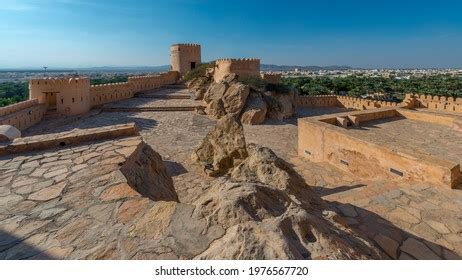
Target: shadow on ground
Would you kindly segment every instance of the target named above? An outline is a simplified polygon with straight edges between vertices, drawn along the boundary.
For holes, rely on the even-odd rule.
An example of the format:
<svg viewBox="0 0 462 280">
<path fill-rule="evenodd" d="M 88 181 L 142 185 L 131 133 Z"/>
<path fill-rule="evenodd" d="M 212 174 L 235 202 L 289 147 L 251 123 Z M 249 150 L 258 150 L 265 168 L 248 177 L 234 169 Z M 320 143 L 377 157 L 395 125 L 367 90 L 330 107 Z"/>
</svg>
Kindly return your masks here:
<svg viewBox="0 0 462 280">
<path fill-rule="evenodd" d="M 0 229 L 0 260 L 17 260 L 34 258 L 41 259 L 54 259 L 50 256 L 39 249 L 29 244 L 25 241 L 10 234 Z"/>
</svg>

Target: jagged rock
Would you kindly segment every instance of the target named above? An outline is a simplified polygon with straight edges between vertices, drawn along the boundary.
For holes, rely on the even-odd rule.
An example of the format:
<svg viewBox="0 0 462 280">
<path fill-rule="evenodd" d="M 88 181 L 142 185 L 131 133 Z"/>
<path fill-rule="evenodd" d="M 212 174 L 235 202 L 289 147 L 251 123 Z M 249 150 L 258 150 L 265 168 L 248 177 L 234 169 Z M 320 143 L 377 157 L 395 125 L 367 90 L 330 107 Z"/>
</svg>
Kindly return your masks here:
<svg viewBox="0 0 462 280">
<path fill-rule="evenodd" d="M 212 83 L 205 93 L 203 98 L 206 103 L 208 103 L 214 100 L 218 100 L 221 99 L 228 88 L 228 84 L 222 81 L 218 83 Z"/>
<path fill-rule="evenodd" d="M 205 113 L 216 119 L 218 119 L 226 115 L 226 113 L 222 99 L 216 99 L 218 100 L 213 100 L 209 103 L 205 109 Z"/>
<path fill-rule="evenodd" d="M 281 105 L 278 100 L 273 97 L 270 92 L 265 92 L 267 93 L 262 94 L 263 99 L 267 105 L 267 112 L 266 116 L 268 119 L 283 120 L 283 115 L 281 111 Z"/>
<path fill-rule="evenodd" d="M 201 77 L 195 78 L 190 81 L 186 84 L 190 91 L 192 99 L 195 100 L 202 100 L 204 97 L 205 93 L 207 90 L 212 81 L 211 78 L 207 77 L 203 76 L 205 77 Z"/>
<path fill-rule="evenodd" d="M 233 182 L 226 178 L 221 178 L 216 180 L 206 193 L 195 202 L 196 206 L 193 217 L 203 217 L 212 225 L 220 225 L 226 230 L 224 235 L 211 243 L 205 251 L 194 258 L 199 259 L 367 259 L 381 254 L 372 245 L 351 232 L 340 233 L 331 221 L 322 216 L 320 209 L 311 208 L 298 201 L 303 198 L 295 197 L 272 186 L 260 183 Z"/>
<path fill-rule="evenodd" d="M 245 85 L 241 83 L 232 83 L 225 93 L 222 98 L 223 102 L 224 108 L 227 114 L 238 115 L 240 114 L 246 103 L 249 92 L 249 86 Z"/>
<path fill-rule="evenodd" d="M 267 106 L 261 95 L 261 93 L 257 92 L 251 92 L 247 99 L 246 105 L 243 112 L 241 116 L 241 122 L 244 124 L 249 124 L 254 125 L 263 123 L 266 117 L 267 110 Z"/>
<path fill-rule="evenodd" d="M 229 84 L 237 80 L 238 75 L 234 73 L 230 73 L 230 74 L 225 75 L 221 81 L 222 82 Z"/>
<path fill-rule="evenodd" d="M 0 142 L 7 141 L 11 141 L 17 138 L 19 138 L 21 137 L 21 133 L 16 127 L 9 125 L 0 125 Z"/>
<path fill-rule="evenodd" d="M 277 189 L 284 190 L 292 189 L 293 190 L 305 188 L 308 189 L 303 179 L 284 161 L 275 155 L 271 149 L 251 143 L 247 147 L 248 157 L 233 169 L 230 175 L 234 180 L 249 182 L 259 182 L 276 187 Z"/>
<path fill-rule="evenodd" d="M 126 178 L 129 185 L 142 195 L 156 201 L 178 201 L 178 197 L 173 185 L 173 181 L 166 168 L 160 155 L 156 152 L 148 145 L 142 141 L 138 146 L 134 152 L 127 159 L 120 171 Z"/>
<path fill-rule="evenodd" d="M 211 166 L 210 175 L 214 176 L 215 175 L 227 173 L 229 169 L 237 165 L 247 157 L 247 153 L 246 146 L 242 124 L 234 117 L 230 115 L 227 115 L 220 119 L 213 130 L 209 132 L 200 145 L 192 155 L 192 160 L 200 162 L 206 166 Z"/>
</svg>

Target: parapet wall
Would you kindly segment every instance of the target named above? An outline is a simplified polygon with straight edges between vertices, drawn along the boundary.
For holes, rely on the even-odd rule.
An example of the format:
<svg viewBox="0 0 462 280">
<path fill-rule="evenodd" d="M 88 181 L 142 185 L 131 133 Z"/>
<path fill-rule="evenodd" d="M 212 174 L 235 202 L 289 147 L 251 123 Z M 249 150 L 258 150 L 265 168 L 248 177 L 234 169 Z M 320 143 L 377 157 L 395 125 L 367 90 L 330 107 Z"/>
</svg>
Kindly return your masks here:
<svg viewBox="0 0 462 280">
<path fill-rule="evenodd" d="M 226 74 L 234 73 L 238 75 L 260 76 L 260 59 L 252 58 L 248 58 L 244 59 L 222 59 L 216 60 L 215 64 L 214 73 L 214 78 L 215 82 L 221 81 Z"/>
<path fill-rule="evenodd" d="M 0 117 L 11 114 L 33 106 L 38 105 L 38 99 L 31 99 L 29 100 L 28 100 L 20 102 L 0 108 Z"/>
<path fill-rule="evenodd" d="M 92 85 L 90 88 L 90 103 L 92 107 L 106 103 L 125 99 L 132 98 L 135 92 L 131 83 L 126 82 L 122 83 L 114 83 L 108 84 Z"/>
<path fill-rule="evenodd" d="M 38 104 L 37 100 L 37 99 L 26 101 L 15 104 L 16 105 L 22 103 L 29 103 L 27 104 L 20 104 L 23 106 L 18 106 L 19 109 L 7 114 L 0 116 L 0 125 L 11 125 L 15 127 L 20 130 L 24 130 L 41 121 L 46 111 L 46 107 L 42 104 Z M 28 102 L 32 101 L 34 102 Z"/>
<path fill-rule="evenodd" d="M 139 76 L 128 77 L 128 83 L 130 83 L 135 93 L 153 89 L 159 88 L 163 86 L 176 83 L 179 78 L 179 73 L 175 71 L 171 71 L 155 75 Z"/>
<path fill-rule="evenodd" d="M 458 98 L 439 96 L 423 95 L 411 94 L 407 94 L 406 97 L 407 100 L 411 99 L 415 100 L 415 107 L 420 108 L 426 108 L 432 110 L 451 112 L 462 113 L 462 98 Z"/>
<path fill-rule="evenodd" d="M 357 110 L 364 110 L 382 108 L 386 108 L 397 107 L 405 104 L 393 102 L 382 101 L 365 99 L 352 97 L 332 95 L 319 95 L 317 96 L 299 96 L 297 100 L 297 105 L 300 107 L 340 107 Z"/>
<path fill-rule="evenodd" d="M 275 84 L 279 84 L 281 81 L 281 74 L 267 73 L 261 73 L 261 78 L 268 83 Z"/>
</svg>

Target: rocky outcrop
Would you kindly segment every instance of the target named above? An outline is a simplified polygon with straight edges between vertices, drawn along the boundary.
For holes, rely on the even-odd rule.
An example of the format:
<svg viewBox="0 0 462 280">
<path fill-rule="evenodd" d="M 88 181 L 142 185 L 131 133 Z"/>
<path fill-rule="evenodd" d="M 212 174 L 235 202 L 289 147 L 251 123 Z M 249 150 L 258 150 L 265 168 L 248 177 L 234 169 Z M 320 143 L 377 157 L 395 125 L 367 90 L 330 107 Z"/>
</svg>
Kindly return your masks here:
<svg viewBox="0 0 462 280">
<path fill-rule="evenodd" d="M 204 218 L 212 225 L 221 225 L 225 230 L 225 234 L 211 243 L 206 250 L 196 256 L 196 259 L 366 259 L 379 254 L 373 246 L 350 232 L 341 234 L 336 226 L 343 227 L 324 217 L 320 210 L 308 207 L 298 202 L 298 197 L 292 197 L 283 191 L 266 184 L 258 183 L 233 182 L 224 178 L 216 180 L 212 186 L 196 203 L 195 216 Z"/>
<path fill-rule="evenodd" d="M 249 86 L 245 85 L 241 83 L 232 83 L 225 93 L 222 98 L 225 111 L 228 114 L 236 116 L 240 115 L 240 114 L 246 103 L 249 92 Z"/>
<path fill-rule="evenodd" d="M 201 77 L 195 78 L 190 81 L 186 84 L 190 91 L 193 100 L 201 100 L 203 99 L 208 87 L 209 87 L 212 81 L 212 78 L 207 76 L 203 76 L 205 77 Z"/>
<path fill-rule="evenodd" d="M 267 110 L 267 106 L 265 102 L 262 97 L 261 93 L 257 92 L 251 92 L 247 99 L 247 102 L 241 116 L 241 122 L 244 124 L 249 124 L 254 125 L 263 123 L 266 117 Z"/>
<path fill-rule="evenodd" d="M 258 124 L 263 123 L 266 118 L 282 120 L 292 116 L 295 111 L 296 97 L 297 93 L 293 91 L 282 93 L 275 91 L 270 91 L 263 93 L 253 87 L 240 82 L 236 74 L 228 74 L 219 83 L 212 82 L 206 85 L 208 89 L 199 91 L 205 91 L 203 99 L 207 105 L 206 114 L 213 118 L 218 119 L 226 115 L 238 116 L 244 124 Z M 195 80 L 188 84 L 192 91 L 199 92 L 196 88 L 202 82 Z"/>
<path fill-rule="evenodd" d="M 243 128 L 240 122 L 233 115 L 227 115 L 220 119 L 213 130 L 209 132 L 200 145 L 195 151 L 192 156 L 193 161 L 200 162 L 208 174 L 212 176 L 226 174 L 228 171 L 247 157 L 247 152 Z"/>
</svg>

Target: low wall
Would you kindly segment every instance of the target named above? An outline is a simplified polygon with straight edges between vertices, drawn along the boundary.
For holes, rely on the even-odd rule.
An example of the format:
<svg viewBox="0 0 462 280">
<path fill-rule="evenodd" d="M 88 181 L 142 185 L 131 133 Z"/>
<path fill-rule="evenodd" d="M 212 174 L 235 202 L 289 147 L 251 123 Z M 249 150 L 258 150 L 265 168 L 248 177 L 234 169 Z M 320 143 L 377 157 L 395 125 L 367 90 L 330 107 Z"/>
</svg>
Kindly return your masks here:
<svg viewBox="0 0 462 280">
<path fill-rule="evenodd" d="M 387 179 L 406 180 L 426 182 L 441 186 L 455 188 L 461 177 L 459 163 L 444 160 L 416 152 L 408 153 L 366 141 L 344 133 L 345 129 L 335 124 L 338 118 L 359 118 L 362 122 L 386 117 L 403 116 L 396 110 L 379 109 L 366 112 L 352 112 L 321 117 L 298 119 L 298 155 L 315 162 L 328 162 L 340 168 L 363 178 L 375 178 L 382 177 Z"/>
<path fill-rule="evenodd" d="M 298 106 L 303 107 L 341 107 L 351 109 L 360 110 L 364 110 L 382 108 L 387 108 L 396 107 L 402 105 L 401 103 L 382 101 L 365 99 L 345 96 L 331 95 L 320 95 L 316 96 L 298 96 Z"/>
<path fill-rule="evenodd" d="M 437 96 L 425 95 L 419 95 L 413 94 L 415 95 L 406 95 L 406 98 L 413 98 L 417 101 L 416 104 L 419 108 L 425 108 L 438 111 L 451 112 L 462 113 L 462 98 L 458 98 L 456 99 L 452 97 Z"/>
<path fill-rule="evenodd" d="M 337 96 L 333 95 L 321 95 L 319 96 L 298 96 L 297 99 L 297 106 L 300 107 L 336 107 L 337 105 Z"/>
<path fill-rule="evenodd" d="M 46 111 L 46 107 L 42 104 L 38 104 L 35 102 L 29 102 L 35 104 L 25 108 L 14 112 L 7 115 L 0 116 L 0 125 L 11 125 L 15 127 L 20 130 L 24 130 L 41 121 Z M 35 101 L 34 99 L 29 101 Z M 20 107 L 22 106 L 17 106 Z"/>
<path fill-rule="evenodd" d="M 260 59 L 252 58 L 244 59 L 222 59 L 216 60 L 213 72 L 214 72 L 213 76 L 215 82 L 220 82 L 225 76 L 229 74 L 234 73 L 238 75 L 255 76 L 260 76 Z"/>
<path fill-rule="evenodd" d="M 281 74 L 265 73 L 261 73 L 261 78 L 266 82 L 272 84 L 279 84 L 281 81 Z"/>
<path fill-rule="evenodd" d="M 70 132 L 68 131 L 59 133 L 40 135 L 15 139 L 11 144 L 0 145 L 0 156 L 11 154 L 15 154 L 23 152 L 43 150 L 52 148 L 72 145 L 104 139 L 112 139 L 120 137 L 133 136 L 138 136 L 139 134 L 137 127 L 134 123 L 127 123 L 129 124 L 124 124 L 86 129 L 75 129 Z"/>
<path fill-rule="evenodd" d="M 38 99 L 31 99 L 29 100 L 28 100 L 20 102 L 0 108 L 0 117 L 3 116 L 17 112 L 27 108 L 29 108 L 38 104 Z"/>
</svg>

